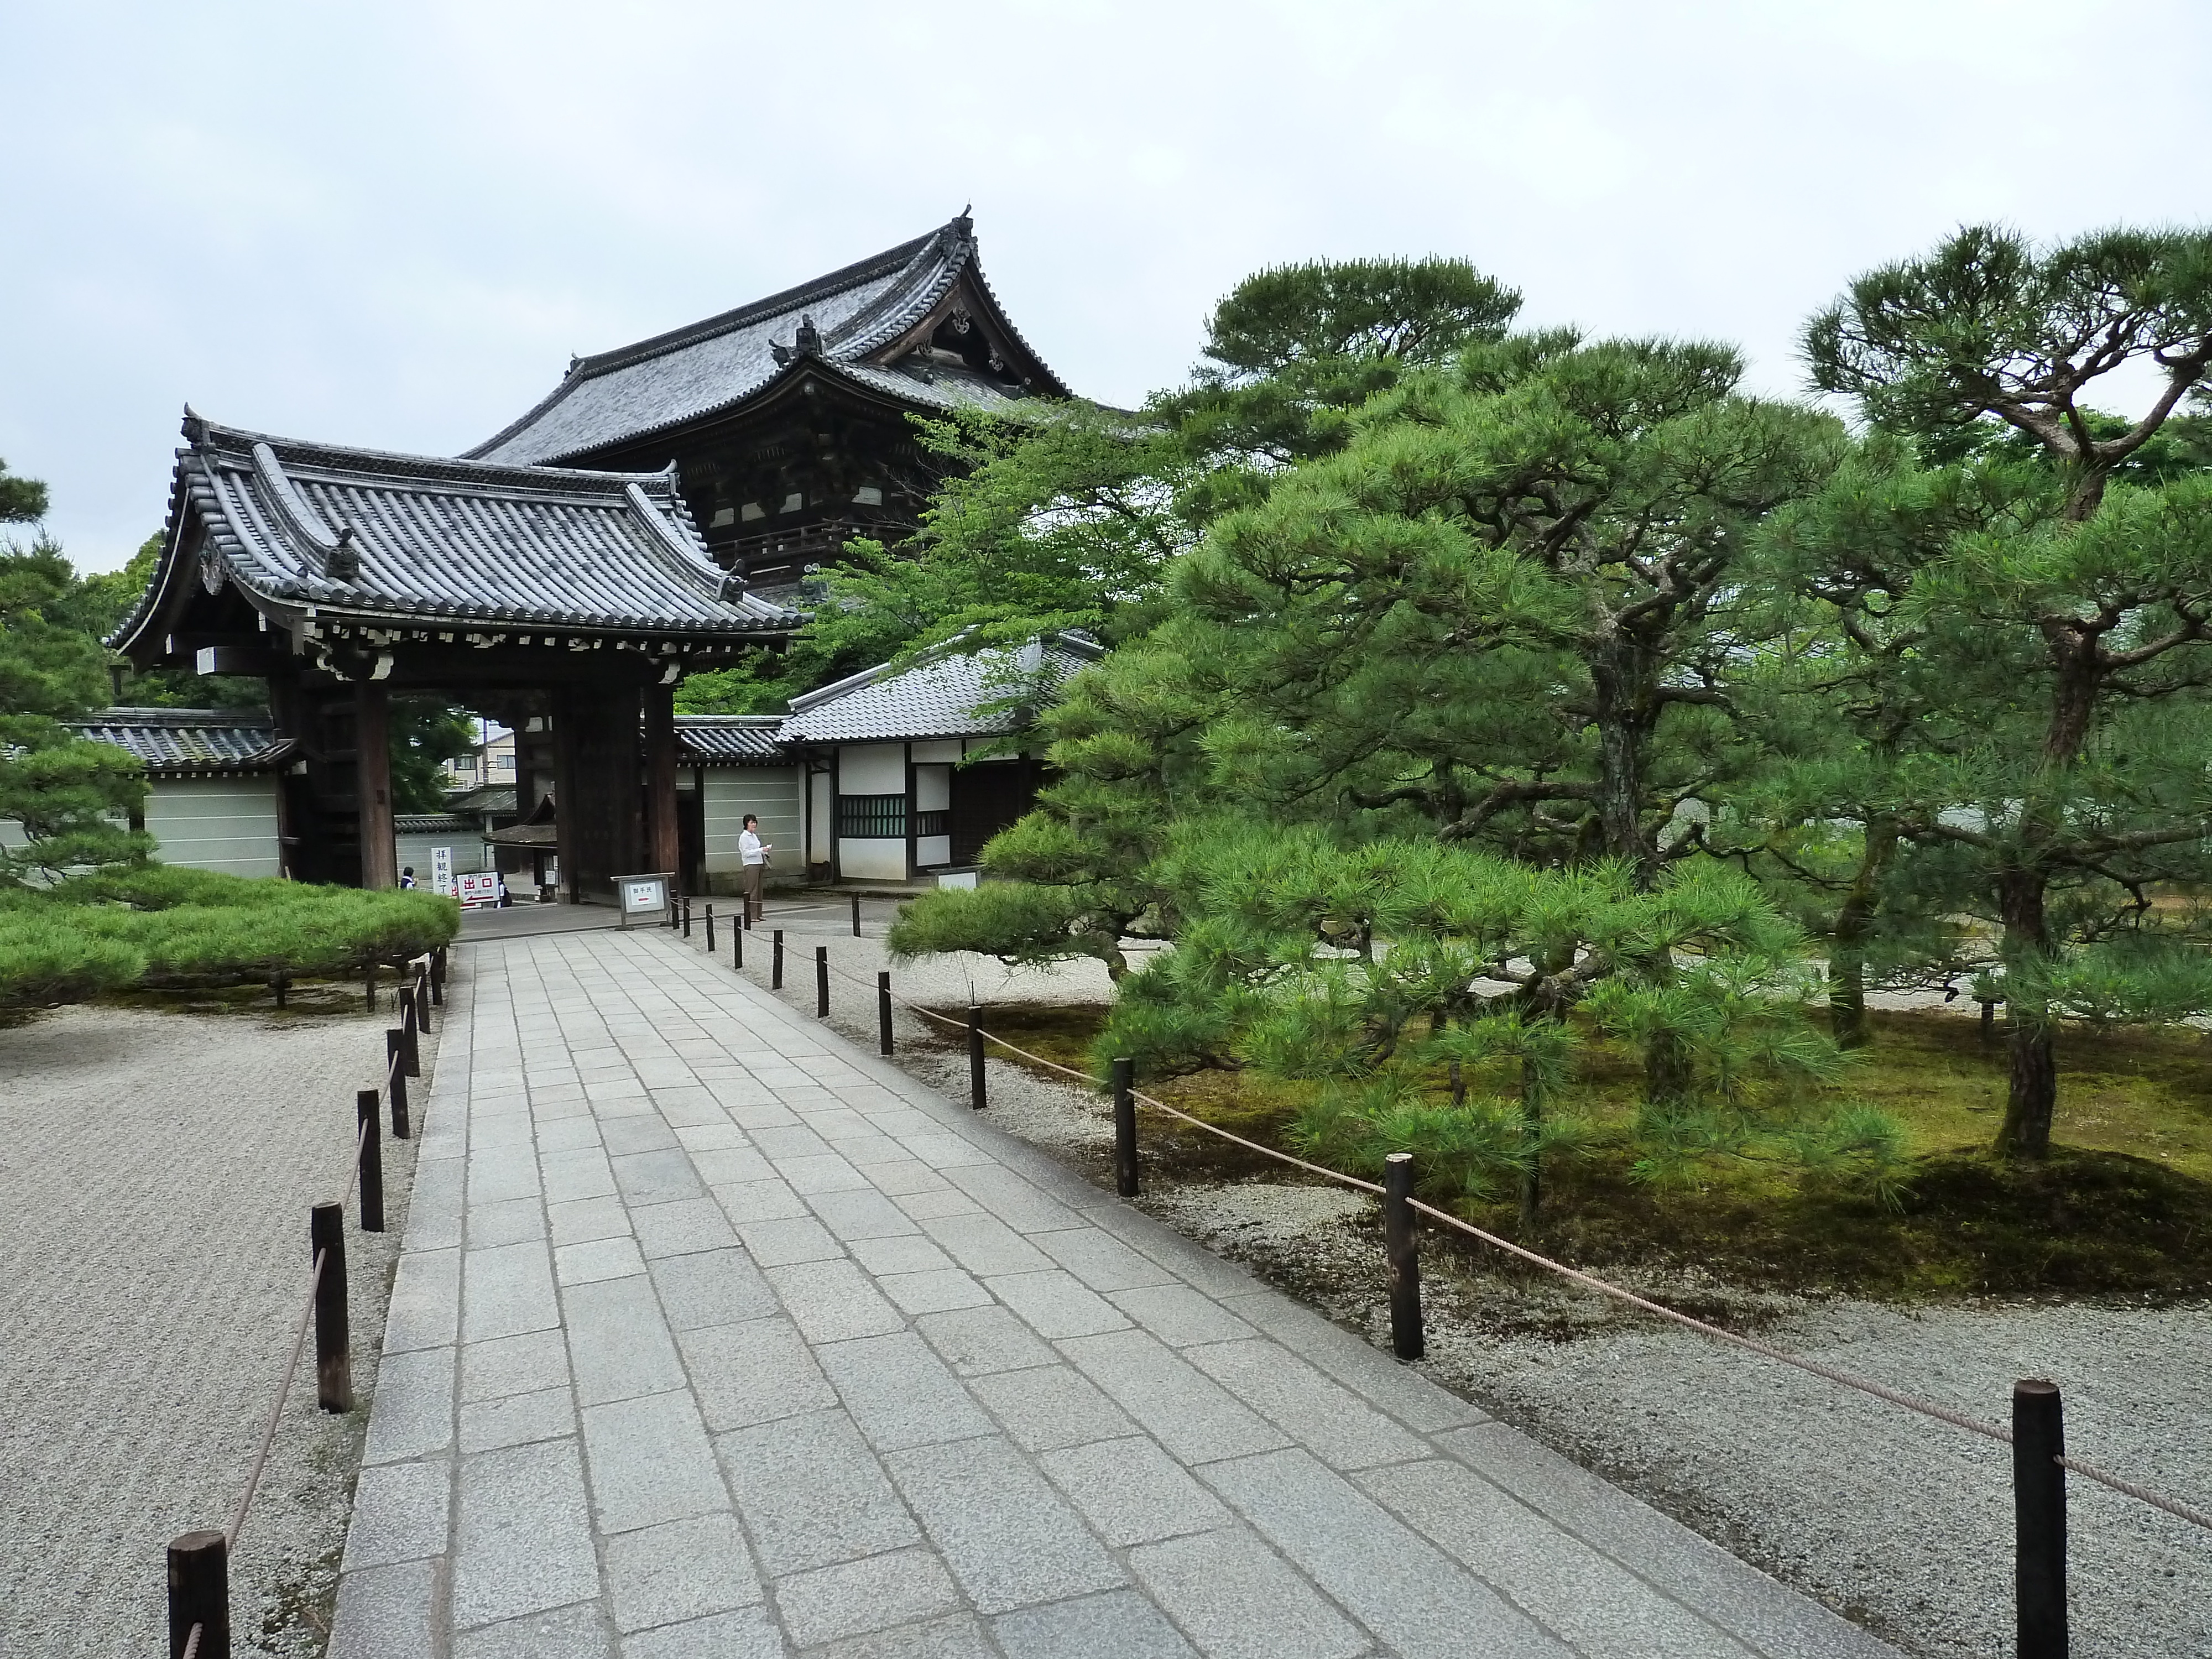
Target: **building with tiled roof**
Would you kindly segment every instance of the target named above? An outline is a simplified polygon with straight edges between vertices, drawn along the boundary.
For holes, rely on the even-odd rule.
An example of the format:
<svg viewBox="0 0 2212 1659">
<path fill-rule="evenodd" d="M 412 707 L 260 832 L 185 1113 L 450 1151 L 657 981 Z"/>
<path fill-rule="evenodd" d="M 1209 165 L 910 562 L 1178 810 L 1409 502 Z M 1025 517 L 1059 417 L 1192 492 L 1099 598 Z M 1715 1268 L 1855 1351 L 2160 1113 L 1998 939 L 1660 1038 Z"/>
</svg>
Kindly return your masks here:
<svg viewBox="0 0 2212 1659">
<path fill-rule="evenodd" d="M 301 763 L 299 741 L 279 734 L 270 714 L 255 710 L 117 707 L 94 712 L 73 724 L 80 737 L 122 748 L 142 763 L 149 786 L 146 800 L 130 826 L 155 836 L 157 857 L 165 863 L 252 877 L 284 873 L 283 777 Z"/>
<path fill-rule="evenodd" d="M 942 227 L 867 258 L 753 302 L 619 348 L 574 360 L 550 393 L 468 456 L 486 461 L 657 471 L 672 465 L 714 560 L 756 587 L 791 584 L 860 535 L 894 544 L 910 533 L 943 466 L 917 447 L 910 419 L 966 408 L 1005 412 L 1033 398 L 1073 395 L 1013 326 L 981 271 L 973 222 L 964 212 Z"/>
</svg>

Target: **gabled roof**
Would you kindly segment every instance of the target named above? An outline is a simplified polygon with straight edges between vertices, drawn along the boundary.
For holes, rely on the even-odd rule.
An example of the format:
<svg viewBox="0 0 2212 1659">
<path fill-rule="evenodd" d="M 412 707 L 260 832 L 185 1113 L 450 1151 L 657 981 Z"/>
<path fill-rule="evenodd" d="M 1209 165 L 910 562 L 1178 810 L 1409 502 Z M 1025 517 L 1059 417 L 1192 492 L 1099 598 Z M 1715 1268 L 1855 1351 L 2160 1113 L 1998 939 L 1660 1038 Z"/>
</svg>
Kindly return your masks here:
<svg viewBox="0 0 2212 1659">
<path fill-rule="evenodd" d="M 533 464 L 557 463 L 732 410 L 785 379 L 812 370 L 927 409 L 1011 403 L 1009 388 L 955 368 L 894 369 L 887 366 L 963 282 L 968 297 L 1026 362 L 1031 392 L 1062 398 L 1071 395 L 1000 312 L 977 263 L 972 222 L 964 214 L 936 230 L 781 293 L 614 350 L 574 360 L 559 386 L 520 419 L 466 454 L 472 459 Z"/>
<path fill-rule="evenodd" d="M 518 467 L 312 444 L 216 426 L 187 410 L 162 563 L 138 611 L 114 638 L 127 650 L 191 581 L 214 592 L 233 580 L 262 611 L 307 610 L 330 620 L 414 625 L 497 623 L 646 635 L 780 635 L 800 624 L 804 616 L 744 595 L 709 558 L 671 471 L 641 474 Z"/>
<path fill-rule="evenodd" d="M 674 721 L 678 743 L 685 760 L 695 765 L 776 764 L 789 758 L 778 736 L 783 717 L 770 715 L 678 715 Z"/>
<path fill-rule="evenodd" d="M 143 762 L 149 776 L 166 778 L 255 774 L 280 770 L 292 761 L 301 747 L 296 739 L 277 738 L 270 716 L 253 711 L 118 707 L 94 712 L 73 725 L 82 737 L 122 748 Z"/>
<path fill-rule="evenodd" d="M 1047 696 L 1080 668 L 1103 656 L 1103 647 L 1085 635 L 1070 632 L 1014 651 L 997 650 L 963 654 L 951 647 L 896 674 L 884 665 L 793 699 L 780 734 L 786 744 L 883 741 L 1005 734 L 1021 729 L 1019 711 L 998 706 L 1030 688 Z"/>
<path fill-rule="evenodd" d="M 449 811 L 463 814 L 511 815 L 519 811 L 518 787 L 513 785 L 482 785 L 449 797 L 447 805 Z"/>
</svg>

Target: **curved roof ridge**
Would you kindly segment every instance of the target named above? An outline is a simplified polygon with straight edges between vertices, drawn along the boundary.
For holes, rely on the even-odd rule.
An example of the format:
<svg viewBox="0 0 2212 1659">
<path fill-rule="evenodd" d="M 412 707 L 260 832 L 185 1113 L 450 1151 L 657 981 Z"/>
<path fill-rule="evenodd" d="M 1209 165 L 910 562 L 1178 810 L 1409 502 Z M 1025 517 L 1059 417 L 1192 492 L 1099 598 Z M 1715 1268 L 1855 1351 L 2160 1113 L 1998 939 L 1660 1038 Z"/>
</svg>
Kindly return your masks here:
<svg viewBox="0 0 2212 1659">
<path fill-rule="evenodd" d="M 242 464 L 250 465 L 256 446 L 265 446 L 282 464 L 353 471 L 378 467 L 395 477 L 463 483 L 526 484 L 550 489 L 617 489 L 632 483 L 673 491 L 677 483 L 673 465 L 650 471 L 577 468 L 435 456 L 301 439 L 218 424 L 196 414 L 188 405 L 183 430 L 192 451 L 212 449 L 234 454 Z"/>
<path fill-rule="evenodd" d="M 763 298 L 610 350 L 575 359 L 560 383 L 521 416 L 487 440 L 463 452 L 464 458 L 475 458 L 497 448 L 533 426 L 580 386 L 605 374 L 786 314 L 906 268 L 931 249 L 956 220 L 866 258 Z"/>
</svg>

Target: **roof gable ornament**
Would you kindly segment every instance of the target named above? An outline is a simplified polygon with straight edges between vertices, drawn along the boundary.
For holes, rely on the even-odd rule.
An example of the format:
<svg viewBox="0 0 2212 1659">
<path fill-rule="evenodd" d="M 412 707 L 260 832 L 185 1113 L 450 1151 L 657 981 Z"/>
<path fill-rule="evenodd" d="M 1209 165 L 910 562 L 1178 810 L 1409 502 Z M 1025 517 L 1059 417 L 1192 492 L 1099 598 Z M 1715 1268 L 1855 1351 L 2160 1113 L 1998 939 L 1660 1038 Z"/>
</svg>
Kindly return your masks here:
<svg viewBox="0 0 2212 1659">
<path fill-rule="evenodd" d="M 326 558 L 326 574 L 331 580 L 349 583 L 356 580 L 360 574 L 360 556 L 353 527 L 347 524 L 337 530 L 336 542 Z"/>
</svg>

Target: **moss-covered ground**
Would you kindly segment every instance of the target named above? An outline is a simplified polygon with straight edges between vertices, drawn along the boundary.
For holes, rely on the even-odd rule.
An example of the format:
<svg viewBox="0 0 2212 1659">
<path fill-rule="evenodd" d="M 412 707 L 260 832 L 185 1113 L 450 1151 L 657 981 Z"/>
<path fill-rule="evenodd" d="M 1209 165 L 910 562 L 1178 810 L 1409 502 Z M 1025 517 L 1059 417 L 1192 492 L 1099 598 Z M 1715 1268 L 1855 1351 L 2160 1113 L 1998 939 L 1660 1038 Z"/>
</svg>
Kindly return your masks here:
<svg viewBox="0 0 2212 1659">
<path fill-rule="evenodd" d="M 1902 1195 L 1890 1203 L 1818 1182 L 1775 1165 L 1716 1160 L 1686 1184 L 1656 1187 L 1634 1180 L 1624 1127 L 1633 1107 L 1634 1072 L 1626 1065 L 1589 1078 L 1586 1108 L 1596 1130 L 1588 1153 L 1547 1171 L 1545 1211 L 1529 1244 L 1588 1266 L 1624 1262 L 1702 1268 L 1736 1284 L 1900 1300 L 2035 1296 L 2134 1297 L 2170 1301 L 2212 1294 L 2212 1037 L 2193 1032 L 2065 1030 L 2060 1040 L 2060 1091 L 2053 1157 L 2038 1164 L 2002 1164 L 1986 1154 L 2002 1110 L 2006 1079 L 2002 1048 L 1984 1048 L 1974 1018 L 1929 1011 L 1874 1015 L 1875 1042 L 1858 1054 L 1848 1087 L 1892 1113 L 1905 1129 L 1912 1161 Z M 1211 1072 L 1142 1085 L 1167 1103 L 1263 1144 L 1281 1146 L 1300 1098 L 1297 1087 L 1236 1073 Z M 1105 1010 L 1092 1005 L 1008 1004 L 989 1009 L 985 1028 L 1059 1063 L 1085 1069 Z M 1150 1148 L 1191 1179 L 1282 1178 L 1283 1166 L 1155 1115 L 1142 1126 Z M 1520 1235 L 1511 1205 L 1467 1206 L 1468 1218 L 1509 1236 Z"/>
</svg>

